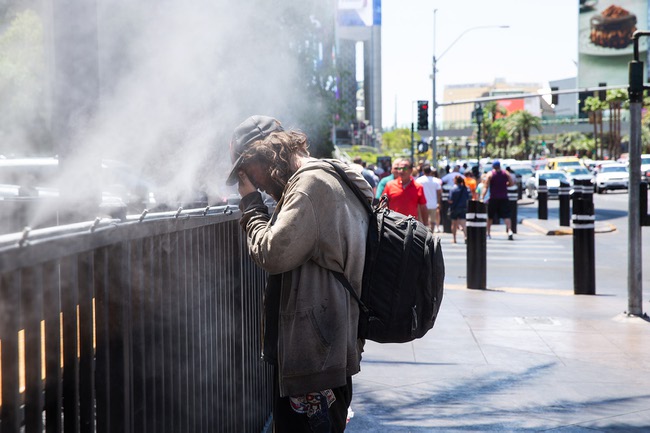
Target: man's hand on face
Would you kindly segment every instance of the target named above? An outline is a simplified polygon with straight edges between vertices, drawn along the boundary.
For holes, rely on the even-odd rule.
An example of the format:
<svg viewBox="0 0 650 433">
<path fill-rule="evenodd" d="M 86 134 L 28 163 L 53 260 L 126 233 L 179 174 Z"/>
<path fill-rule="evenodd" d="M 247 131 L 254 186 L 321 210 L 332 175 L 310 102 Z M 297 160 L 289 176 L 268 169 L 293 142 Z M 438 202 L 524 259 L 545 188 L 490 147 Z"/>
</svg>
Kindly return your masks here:
<svg viewBox="0 0 650 433">
<path fill-rule="evenodd" d="M 238 174 L 239 174 L 239 178 L 238 191 L 242 198 L 243 197 L 253 192 L 257 191 L 257 189 L 251 181 L 243 170 L 240 170 Z"/>
</svg>

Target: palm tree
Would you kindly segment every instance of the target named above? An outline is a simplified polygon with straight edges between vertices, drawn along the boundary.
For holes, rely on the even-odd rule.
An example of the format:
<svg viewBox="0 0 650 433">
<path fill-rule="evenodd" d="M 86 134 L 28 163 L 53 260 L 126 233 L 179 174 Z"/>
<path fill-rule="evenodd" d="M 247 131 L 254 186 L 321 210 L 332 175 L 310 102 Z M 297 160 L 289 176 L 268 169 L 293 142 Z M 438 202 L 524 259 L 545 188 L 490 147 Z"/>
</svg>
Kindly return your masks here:
<svg viewBox="0 0 650 433">
<path fill-rule="evenodd" d="M 530 133 L 533 128 L 540 132 L 542 130 L 540 118 L 531 114 L 531 113 L 525 110 L 519 110 L 511 115 L 509 118 L 510 122 L 510 128 L 511 136 L 518 133 L 524 143 L 525 157 L 528 158 L 529 141 Z"/>
<path fill-rule="evenodd" d="M 562 134 L 557 138 L 555 145 L 555 149 L 560 151 L 566 155 L 571 155 L 576 154 L 583 155 L 589 152 L 591 150 L 590 141 L 582 132 L 575 131 Z"/>
<path fill-rule="evenodd" d="M 600 125 L 600 159 L 604 159 L 604 147 L 602 137 L 602 133 L 603 129 L 602 124 L 602 111 L 605 107 L 605 102 L 600 100 L 598 97 L 590 96 L 585 99 L 583 111 L 589 113 L 589 120 L 594 126 L 594 147 L 597 154 L 598 144 L 598 128 Z"/>
<path fill-rule="evenodd" d="M 621 110 L 625 104 L 629 99 L 627 90 L 623 89 L 615 89 L 607 91 L 607 96 L 606 101 L 609 106 L 610 111 L 609 124 L 609 153 L 614 160 L 620 156 L 621 146 Z"/>
<path fill-rule="evenodd" d="M 505 117 L 507 113 L 506 108 L 498 104 L 498 101 L 490 101 L 485 104 L 483 109 L 486 114 L 487 112 L 489 121 L 493 122 L 498 119 L 497 115 L 501 115 L 501 117 Z"/>
<path fill-rule="evenodd" d="M 496 124 L 507 115 L 507 110 L 496 101 L 491 101 L 486 103 L 483 109 L 484 113 L 486 113 L 485 128 L 486 133 L 485 140 L 487 144 L 493 144 L 495 148 L 499 149 L 495 141 L 500 127 Z"/>
</svg>

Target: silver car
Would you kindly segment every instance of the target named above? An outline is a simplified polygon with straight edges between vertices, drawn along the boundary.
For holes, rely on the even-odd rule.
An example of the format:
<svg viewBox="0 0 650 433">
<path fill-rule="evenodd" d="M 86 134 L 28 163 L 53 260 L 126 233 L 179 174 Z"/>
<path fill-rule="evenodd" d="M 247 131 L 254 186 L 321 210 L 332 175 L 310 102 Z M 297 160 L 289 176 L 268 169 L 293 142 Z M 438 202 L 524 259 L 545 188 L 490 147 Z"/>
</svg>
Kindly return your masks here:
<svg viewBox="0 0 650 433">
<path fill-rule="evenodd" d="M 588 180 L 592 185 L 594 182 L 594 175 L 586 168 L 582 166 L 569 166 L 571 167 L 566 167 L 561 170 L 566 173 L 567 177 L 570 181 L 572 186 L 575 180 Z"/>
<path fill-rule="evenodd" d="M 565 172 L 560 170 L 538 170 L 527 180 L 525 188 L 527 197 L 536 199 L 538 195 L 539 183 L 540 179 L 546 180 L 548 194 L 548 198 L 558 198 L 559 192 L 560 182 L 563 181 L 570 183 L 569 179 L 567 177 Z"/>
</svg>

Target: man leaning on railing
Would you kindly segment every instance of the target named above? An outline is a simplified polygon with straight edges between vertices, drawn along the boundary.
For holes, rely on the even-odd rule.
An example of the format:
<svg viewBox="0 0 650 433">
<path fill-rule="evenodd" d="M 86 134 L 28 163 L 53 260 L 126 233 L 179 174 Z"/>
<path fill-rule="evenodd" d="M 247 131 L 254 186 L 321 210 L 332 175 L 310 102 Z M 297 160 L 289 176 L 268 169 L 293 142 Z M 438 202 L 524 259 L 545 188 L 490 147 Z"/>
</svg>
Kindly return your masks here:
<svg viewBox="0 0 650 433">
<path fill-rule="evenodd" d="M 233 185 L 238 182 L 243 215 L 241 220 L 252 259 L 270 274 L 265 295 L 263 358 L 274 366 L 273 423 L 276 432 L 339 432 L 345 429 L 348 408 L 352 397 L 351 376 L 359 372 L 363 342 L 357 338 L 358 304 L 350 301 L 348 292 L 330 271 L 342 272 L 360 294 L 368 226 L 368 215 L 362 204 L 328 163 L 309 156 L 306 136 L 301 132 L 284 129 L 276 119 L 264 116 L 251 116 L 235 129 L 230 145 L 233 167 L 226 183 Z M 369 201 L 373 198 L 371 187 L 357 170 L 338 162 L 350 178 L 363 190 Z M 265 191 L 278 202 L 272 216 L 264 204 L 259 191 Z"/>
</svg>

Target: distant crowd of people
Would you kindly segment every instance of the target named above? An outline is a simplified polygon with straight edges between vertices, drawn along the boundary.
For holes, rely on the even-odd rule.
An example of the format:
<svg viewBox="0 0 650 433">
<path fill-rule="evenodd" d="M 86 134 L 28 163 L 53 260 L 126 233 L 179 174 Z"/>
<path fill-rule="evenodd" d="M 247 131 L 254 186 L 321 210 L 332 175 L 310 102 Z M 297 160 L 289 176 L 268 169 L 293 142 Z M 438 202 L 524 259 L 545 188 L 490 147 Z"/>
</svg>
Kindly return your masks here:
<svg viewBox="0 0 650 433">
<path fill-rule="evenodd" d="M 427 162 L 420 163 L 417 167 L 413 166 L 409 159 L 399 158 L 393 161 L 390 172 L 380 167 L 369 166 L 357 156 L 352 164 L 368 182 L 373 189 L 376 200 L 381 200 L 384 195 L 389 209 L 415 217 L 434 232 L 442 232 L 440 209 L 443 189 L 449 191 L 448 197 L 447 215 L 451 221 L 452 239 L 456 244 L 458 230 L 462 231 L 466 243 L 466 223 L 467 203 L 471 200 L 480 200 L 488 205 L 487 237 L 491 238 L 491 224 L 503 218 L 508 239 L 513 240 L 507 191 L 508 187 L 516 183 L 515 174 L 508 168 L 502 169 L 499 160 L 493 161 L 491 170 L 479 175 L 478 167 L 469 168 L 467 164 L 446 167 L 442 176 Z"/>
</svg>

